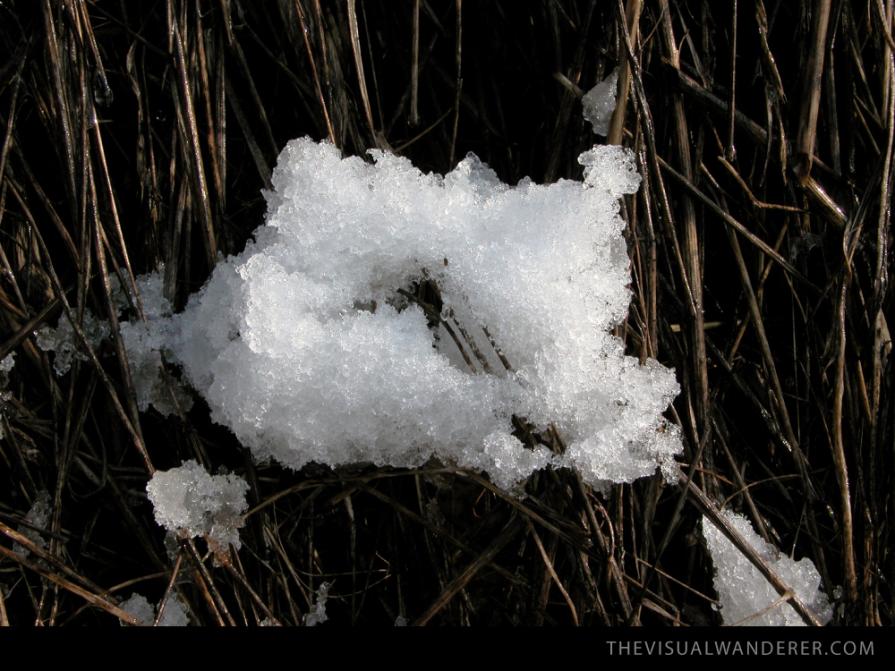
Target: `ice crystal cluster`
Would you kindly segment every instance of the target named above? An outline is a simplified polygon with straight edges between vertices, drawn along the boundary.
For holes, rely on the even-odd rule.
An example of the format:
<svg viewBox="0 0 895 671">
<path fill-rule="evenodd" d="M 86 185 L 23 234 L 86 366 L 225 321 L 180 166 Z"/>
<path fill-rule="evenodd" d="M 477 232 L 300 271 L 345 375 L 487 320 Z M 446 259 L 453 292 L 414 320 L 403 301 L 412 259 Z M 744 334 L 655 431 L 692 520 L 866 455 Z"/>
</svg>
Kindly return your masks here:
<svg viewBox="0 0 895 671">
<path fill-rule="evenodd" d="M 243 525 L 243 515 L 247 508 L 246 495 L 249 483 L 234 474 L 211 475 L 195 461 L 189 460 L 179 467 L 164 471 L 157 471 L 147 485 L 147 492 L 154 509 L 155 518 L 158 524 L 174 534 L 190 537 L 204 536 L 215 550 L 225 551 L 230 544 L 240 548 L 239 528 Z"/>
<path fill-rule="evenodd" d="M 603 80 L 581 97 L 583 117 L 591 124 L 594 133 L 604 137 L 608 135 L 611 119 L 616 106 L 618 79 L 618 70 L 615 69 Z"/>
<path fill-rule="evenodd" d="M 10 375 L 15 365 L 15 353 L 10 353 L 0 361 L 0 439 L 5 438 L 5 429 L 4 431 L 6 403 L 11 398 L 11 393 L 6 391 L 10 381 Z"/>
<path fill-rule="evenodd" d="M 131 306 L 142 306 L 142 319 L 134 315 L 132 319 L 120 321 L 120 333 L 127 356 L 138 407 L 143 412 L 151 405 L 163 415 L 175 415 L 179 410 L 188 411 L 192 405 L 192 397 L 163 369 L 162 356 L 167 342 L 171 340 L 171 306 L 163 291 L 163 269 L 135 278 L 139 296 L 130 294 L 113 275 L 112 298 L 119 316 L 135 311 Z M 56 328 L 44 326 L 36 334 L 37 345 L 44 351 L 54 353 L 54 370 L 60 377 L 68 372 L 74 359 L 87 361 L 88 357 L 81 351 L 77 337 L 67 315 L 62 315 Z M 88 309 L 84 311 L 82 326 L 91 349 L 98 349 L 111 335 L 108 321 L 96 318 Z"/>
<path fill-rule="evenodd" d="M 9 383 L 9 376 L 15 364 L 15 353 L 10 353 L 0 361 L 0 392 L 6 389 Z"/>
<path fill-rule="evenodd" d="M 806 624 L 799 614 L 788 602 L 784 602 L 776 590 L 761 573 L 723 534 L 711 521 L 704 517 L 702 521 L 702 529 L 714 566 L 714 585 L 719 598 L 722 617 L 726 625 L 783 626 L 798 626 Z M 745 517 L 729 511 L 722 512 L 727 520 L 786 584 L 791 587 L 802 603 L 816 614 L 821 623 L 826 623 L 832 618 L 832 609 L 827 597 L 821 590 L 821 578 L 815 566 L 807 557 L 795 562 L 759 536 Z"/>
<path fill-rule="evenodd" d="M 311 607 L 311 610 L 303 617 L 303 625 L 309 627 L 320 625 L 327 621 L 326 605 L 329 597 L 330 583 L 323 582 L 316 592 L 315 600 Z"/>
<path fill-rule="evenodd" d="M 145 412 L 151 404 L 163 415 L 177 415 L 178 407 L 185 412 L 192 406 L 192 399 L 177 382 L 166 373 L 160 356 L 170 338 L 172 306 L 164 294 L 163 269 L 155 272 L 138 277 L 136 281 L 144 318 L 121 322 L 121 336 L 127 355 L 139 409 Z"/>
<path fill-rule="evenodd" d="M 24 519 L 25 524 L 19 526 L 19 532 L 40 549 L 46 549 L 48 545 L 47 539 L 42 531 L 46 531 L 50 525 L 51 509 L 49 493 L 45 490 L 38 491 L 38 493 Z M 16 542 L 13 546 L 13 552 L 22 558 L 27 558 L 31 551 Z"/>
<path fill-rule="evenodd" d="M 135 593 L 119 605 L 121 609 L 136 618 L 140 626 L 151 626 L 155 623 L 157 608 L 152 605 L 145 596 Z M 182 627 L 189 625 L 189 618 L 186 606 L 175 592 L 166 602 L 157 626 L 168 627 Z"/>
<path fill-rule="evenodd" d="M 69 371 L 74 360 L 88 361 L 87 355 L 79 350 L 77 337 L 67 315 L 62 315 L 56 328 L 45 326 L 36 332 L 36 342 L 39 348 L 48 352 L 54 352 L 54 372 L 60 376 L 64 375 Z M 109 336 L 109 323 L 96 317 L 86 308 L 83 315 L 82 328 L 90 347 L 94 349 L 99 346 L 101 342 Z"/>
<path fill-rule="evenodd" d="M 207 400 L 216 421 L 229 427 L 260 459 L 272 458 L 294 469 L 313 461 L 334 466 L 358 462 L 418 467 L 435 455 L 463 467 L 487 471 L 495 482 L 508 488 L 547 465 L 575 467 L 589 483 L 628 482 L 662 468 L 669 474 L 680 437 L 660 416 L 679 389 L 672 372 L 652 360 L 641 366 L 608 331 L 625 317 L 629 301 L 629 266 L 618 199 L 637 190 L 639 182 L 630 153 L 618 147 L 597 147 L 581 155 L 585 179 L 538 186 L 527 179 L 509 187 L 472 154 L 447 175 L 422 174 L 406 159 L 374 150 L 372 164 L 357 157 L 343 159 L 335 146 L 299 138 L 284 148 L 273 176 L 266 220 L 243 252 L 220 263 L 207 284 L 175 319 L 169 348 L 190 382 Z M 529 450 L 512 434 L 513 415 L 543 430 L 553 425 L 567 444 L 561 457 L 544 447 Z M 428 303 L 415 298 L 414 287 L 437 286 L 439 298 Z"/>
</svg>

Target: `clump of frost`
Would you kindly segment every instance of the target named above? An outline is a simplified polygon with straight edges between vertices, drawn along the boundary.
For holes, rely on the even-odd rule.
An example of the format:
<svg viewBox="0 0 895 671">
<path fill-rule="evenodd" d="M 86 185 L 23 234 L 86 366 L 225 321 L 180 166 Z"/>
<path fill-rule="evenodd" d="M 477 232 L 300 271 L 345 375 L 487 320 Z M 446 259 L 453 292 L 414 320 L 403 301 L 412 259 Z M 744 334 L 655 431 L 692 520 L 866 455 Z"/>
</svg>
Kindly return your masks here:
<svg viewBox="0 0 895 671">
<path fill-rule="evenodd" d="M 187 607 L 178 594 L 173 593 L 168 599 L 162 612 L 159 622 L 159 626 L 168 627 L 184 627 L 189 625 L 189 617 Z"/>
<path fill-rule="evenodd" d="M 120 608 L 125 612 L 134 617 L 138 622 L 140 626 L 150 626 L 154 623 L 155 615 L 155 610 L 146 597 L 135 592 L 126 600 L 120 604 Z"/>
<path fill-rule="evenodd" d="M 801 626 L 805 624 L 798 612 L 787 602 L 783 602 L 780 595 L 761 573 L 723 534 L 708 518 L 703 517 L 702 529 L 714 566 L 715 576 L 714 585 L 720 601 L 721 612 L 724 622 L 730 625 L 783 626 Z M 756 551 L 787 585 L 791 587 L 801 602 L 816 614 L 821 623 L 825 624 L 832 618 L 832 609 L 828 599 L 821 589 L 821 578 L 815 566 L 807 557 L 797 562 L 786 556 L 759 536 L 745 517 L 730 511 L 722 511 L 725 518 Z"/>
<path fill-rule="evenodd" d="M 5 390 L 9 383 L 9 376 L 15 364 L 15 353 L 10 353 L 0 361 L 0 439 L 6 438 L 4 429 L 5 423 L 5 402 L 11 398 L 11 394 Z"/>
<path fill-rule="evenodd" d="M 395 627 L 407 627 L 409 624 L 407 618 L 401 615 L 396 617 L 394 624 Z"/>
<path fill-rule="evenodd" d="M 24 518 L 25 524 L 19 526 L 19 532 L 40 549 L 47 549 L 47 540 L 41 530 L 46 531 L 49 527 L 51 512 L 49 493 L 45 490 L 41 490 L 34 499 L 31 507 Z M 13 546 L 13 552 L 24 559 L 29 555 L 30 551 L 16 542 Z"/>
<path fill-rule="evenodd" d="M 327 621 L 326 606 L 327 601 L 331 584 L 327 582 L 322 582 L 316 593 L 316 597 L 310 611 L 304 616 L 303 621 L 304 626 L 310 627 L 319 625 Z"/>
<path fill-rule="evenodd" d="M 0 392 L 6 389 L 9 383 L 9 376 L 15 364 L 15 353 L 10 353 L 0 361 Z"/>
<path fill-rule="evenodd" d="M 243 513 L 247 510 L 246 493 L 249 485 L 245 480 L 234 474 L 212 476 L 193 459 L 179 467 L 164 471 L 157 471 L 147 485 L 147 492 L 154 509 L 155 518 L 158 524 L 173 533 L 190 537 L 203 536 L 216 551 L 225 552 L 230 544 L 240 549 L 239 529 L 244 525 Z"/>
<path fill-rule="evenodd" d="M 161 353 L 170 339 L 172 306 L 164 294 L 163 268 L 136 278 L 145 320 L 137 319 L 121 322 L 120 327 L 122 340 L 127 354 L 139 410 L 146 411 L 151 405 L 164 416 L 176 414 L 179 406 L 184 412 L 192 406 L 192 397 L 164 369 Z"/>
<path fill-rule="evenodd" d="M 678 430 L 660 417 L 679 390 L 672 372 L 652 360 L 641 366 L 609 332 L 628 313 L 630 275 L 618 199 L 640 185 L 631 154 L 619 147 L 596 147 L 580 156 L 585 180 L 539 185 L 526 180 L 509 187 L 472 154 L 445 176 L 421 173 L 408 160 L 379 151 L 371 152 L 375 163 L 341 157 L 337 147 L 305 138 L 288 143 L 273 175 L 266 220 L 242 253 L 219 263 L 207 284 L 172 321 L 170 353 L 210 406 L 214 420 L 229 427 L 259 459 L 272 458 L 295 470 L 312 461 L 333 466 L 361 462 L 416 467 L 435 456 L 463 467 L 485 470 L 500 486 L 510 487 L 546 465 L 575 467 L 588 483 L 629 482 L 660 469 L 670 478 L 674 456 L 681 448 Z M 512 416 L 524 418 L 542 430 L 553 424 L 568 445 L 564 455 L 556 456 L 543 446 L 528 450 L 512 434 Z M 437 286 L 443 306 L 428 311 L 405 297 L 424 281 Z M 449 332 L 465 334 L 462 354 Z M 492 341 L 512 369 L 503 367 Z"/>
<path fill-rule="evenodd" d="M 54 370 L 57 376 L 65 375 L 69 371 L 74 360 L 88 361 L 88 356 L 79 350 L 79 341 L 69 320 L 67 314 L 63 314 L 56 328 L 45 326 L 36 332 L 36 342 L 38 347 L 45 352 L 54 352 Z M 85 309 L 82 325 L 82 329 L 91 348 L 95 349 L 109 336 L 110 330 L 107 322 L 96 318 L 89 309 Z"/>
<path fill-rule="evenodd" d="M 594 133 L 604 137 L 608 135 L 610 122 L 616 106 L 618 79 L 618 69 L 616 68 L 604 79 L 586 93 L 581 99 L 584 117 L 592 126 Z"/>
<path fill-rule="evenodd" d="M 151 405 L 163 415 L 175 415 L 179 408 L 184 411 L 189 410 L 193 402 L 192 396 L 172 377 L 165 371 L 161 355 L 172 336 L 170 332 L 172 308 L 164 294 L 163 267 L 157 271 L 136 277 L 136 281 L 145 320 L 136 318 L 120 322 L 120 332 L 127 356 L 139 410 L 146 411 Z M 79 351 L 77 338 L 67 316 L 63 315 L 56 328 L 45 326 L 35 333 L 37 344 L 43 351 L 55 352 L 54 369 L 58 376 L 66 374 L 75 358 L 86 361 L 88 357 Z M 96 348 L 111 335 L 108 321 L 98 319 L 87 309 L 84 315 L 83 329 L 92 348 Z M 135 297 L 128 298 L 129 291 L 112 275 L 112 299 L 119 313 L 125 312 L 131 304 L 138 305 Z"/>
<path fill-rule="evenodd" d="M 151 604 L 146 597 L 138 593 L 134 593 L 126 600 L 120 604 L 120 608 L 137 619 L 140 626 L 153 626 L 157 615 L 158 609 Z M 167 627 L 182 627 L 189 625 L 189 618 L 186 606 L 175 592 L 169 598 L 165 604 L 158 626 Z"/>
</svg>

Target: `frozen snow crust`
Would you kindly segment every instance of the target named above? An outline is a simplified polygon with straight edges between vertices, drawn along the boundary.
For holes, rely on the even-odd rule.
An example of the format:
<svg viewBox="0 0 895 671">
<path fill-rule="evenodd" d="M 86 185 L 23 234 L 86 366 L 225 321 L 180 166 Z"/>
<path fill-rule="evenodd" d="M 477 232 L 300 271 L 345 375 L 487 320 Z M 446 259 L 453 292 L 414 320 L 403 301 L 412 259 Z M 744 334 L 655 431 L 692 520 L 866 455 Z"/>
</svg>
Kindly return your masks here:
<svg viewBox="0 0 895 671">
<path fill-rule="evenodd" d="M 260 459 L 271 458 L 295 470 L 312 461 L 333 466 L 362 462 L 403 467 L 420 466 L 435 455 L 460 466 L 487 471 L 495 482 L 508 488 L 546 465 L 575 467 L 589 483 L 628 482 L 663 467 L 668 475 L 681 444 L 677 430 L 660 416 L 679 390 L 672 372 L 652 360 L 643 366 L 623 353 L 623 344 L 608 333 L 627 313 L 629 272 L 618 199 L 640 185 L 630 153 L 616 146 L 597 147 L 581 155 L 585 182 L 563 180 L 547 187 L 525 180 L 510 188 L 472 154 L 445 176 L 421 174 L 407 159 L 373 150 L 373 165 L 357 157 L 343 159 L 336 147 L 304 138 L 288 143 L 273 174 L 266 221 L 240 255 L 221 261 L 205 286 L 174 319 L 170 352 L 211 408 L 214 420 L 229 427 Z M 476 371 L 467 368 L 445 326 L 398 290 L 428 279 L 437 285 L 443 301 L 439 317 L 464 328 L 489 365 L 481 364 L 468 344 L 465 349 Z M 544 428 L 553 422 L 568 447 L 560 457 L 544 448 L 529 450 L 510 434 L 513 414 Z M 499 347 L 512 370 L 503 367 L 482 326 Z"/>
</svg>

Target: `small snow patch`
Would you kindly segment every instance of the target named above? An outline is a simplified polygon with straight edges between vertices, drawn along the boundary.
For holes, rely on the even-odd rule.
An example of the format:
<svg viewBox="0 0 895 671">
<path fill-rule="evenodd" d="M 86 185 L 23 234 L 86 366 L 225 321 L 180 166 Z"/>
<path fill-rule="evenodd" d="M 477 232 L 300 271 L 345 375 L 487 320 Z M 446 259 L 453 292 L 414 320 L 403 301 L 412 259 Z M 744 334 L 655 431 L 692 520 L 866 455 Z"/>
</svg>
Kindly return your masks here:
<svg viewBox="0 0 895 671">
<path fill-rule="evenodd" d="M 614 69 L 612 73 L 586 93 L 581 99 L 584 117 L 592 126 L 594 133 L 604 137 L 608 135 L 610 122 L 616 106 L 618 82 L 618 69 Z"/>
<path fill-rule="evenodd" d="M 326 606 L 331 585 L 330 583 L 324 582 L 319 587 L 316 593 L 315 601 L 309 613 L 304 616 L 303 622 L 304 626 L 310 627 L 319 625 L 327 621 Z"/>
<path fill-rule="evenodd" d="M 46 549 L 48 545 L 47 539 L 41 531 L 46 531 L 49 527 L 51 512 L 49 493 L 45 490 L 41 490 L 35 498 L 31 507 L 24 518 L 25 524 L 19 526 L 19 532 L 39 548 Z M 25 559 L 30 553 L 24 546 L 14 543 L 13 552 Z"/>
<path fill-rule="evenodd" d="M 5 390 L 9 383 L 9 376 L 15 364 L 15 353 L 10 353 L 0 361 L 0 391 Z"/>
<path fill-rule="evenodd" d="M 56 328 L 45 326 L 36 332 L 36 344 L 42 351 L 54 353 L 54 370 L 57 376 L 65 375 L 69 371 L 74 360 L 87 361 L 89 357 L 79 349 L 79 342 L 73 327 L 66 314 L 62 315 Z M 91 348 L 96 349 L 110 334 L 108 322 L 96 318 L 89 309 L 85 309 L 81 326 Z"/>
<path fill-rule="evenodd" d="M 155 610 L 146 597 L 138 593 L 134 593 L 126 600 L 120 604 L 120 608 L 125 612 L 134 617 L 139 622 L 138 626 L 150 626 L 154 623 L 155 615 Z"/>
<path fill-rule="evenodd" d="M 714 585 L 720 601 L 721 616 L 727 625 L 774 626 L 801 626 L 805 624 L 798 612 L 788 603 L 784 602 L 776 590 L 761 573 L 727 538 L 708 518 L 703 517 L 702 529 L 714 566 Z M 726 519 L 773 569 L 782 580 L 794 590 L 800 601 L 815 613 L 820 621 L 825 624 L 832 618 L 832 609 L 826 596 L 821 590 L 821 578 L 813 563 L 806 557 L 797 562 L 783 554 L 759 536 L 744 516 L 724 510 Z"/>
<path fill-rule="evenodd" d="M 121 609 L 134 617 L 139 622 L 138 626 L 153 626 L 159 609 L 151 604 L 146 597 L 138 593 L 134 593 L 126 600 L 119 605 Z M 186 606 L 175 592 L 170 596 L 165 604 L 158 626 L 167 627 L 183 627 L 189 625 L 189 618 Z"/>
<path fill-rule="evenodd" d="M 154 507 L 155 518 L 159 525 L 176 534 L 190 537 L 203 536 L 217 553 L 225 553 L 230 544 L 239 549 L 241 545 L 239 530 L 244 524 L 243 514 L 247 509 L 246 495 L 249 483 L 234 474 L 211 476 L 197 461 L 189 460 L 179 467 L 165 471 L 157 471 L 147 486 L 148 496 Z"/>
</svg>

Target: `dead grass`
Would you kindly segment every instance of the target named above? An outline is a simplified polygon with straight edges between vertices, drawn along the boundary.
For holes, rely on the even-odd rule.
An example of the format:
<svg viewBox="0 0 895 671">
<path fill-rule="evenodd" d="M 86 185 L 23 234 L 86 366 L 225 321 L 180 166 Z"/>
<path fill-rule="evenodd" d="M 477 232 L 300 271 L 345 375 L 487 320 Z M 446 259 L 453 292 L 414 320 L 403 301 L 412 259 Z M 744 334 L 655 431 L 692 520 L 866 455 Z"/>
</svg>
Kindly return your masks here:
<svg viewBox="0 0 895 671">
<path fill-rule="evenodd" d="M 115 624 L 117 599 L 137 590 L 156 602 L 176 590 L 203 624 L 300 623 L 321 581 L 333 582 L 330 619 L 343 624 L 392 623 L 399 614 L 418 624 L 716 624 L 709 562 L 695 523 L 724 504 L 746 513 L 764 538 L 817 564 L 828 594 L 841 594 L 835 620 L 842 624 L 893 624 L 893 497 L 895 482 L 889 276 L 895 86 L 892 0 L 681 2 L 654 0 L 496 3 L 285 0 L 108 2 L 12 0 L 0 9 L 0 358 L 15 350 L 17 361 L 3 409 L 0 476 L 0 624 Z M 31 334 L 64 312 L 78 324 L 86 308 L 113 321 L 109 284 L 165 264 L 166 291 L 178 306 L 208 277 L 218 255 L 238 251 L 263 215 L 263 189 L 280 146 L 299 134 L 330 139 L 351 155 L 371 147 L 392 148 L 426 169 L 442 171 L 473 150 L 507 179 L 576 177 L 576 156 L 594 140 L 582 121 L 577 97 L 618 65 L 623 94 L 609 136 L 636 151 L 644 187 L 624 204 L 634 292 L 628 320 L 617 330 L 631 353 L 675 366 L 684 391 L 669 413 L 685 434 L 684 481 L 670 488 L 656 477 L 596 494 L 567 472 L 537 474 L 524 503 L 507 496 L 478 475 L 435 464 L 416 471 L 308 468 L 297 474 L 255 463 L 227 431 L 211 423 L 203 405 L 174 421 L 138 411 L 120 338 L 58 379 Z M 166 548 L 143 493 L 148 474 L 191 458 L 244 473 L 254 496 L 241 552 L 216 568 L 202 540 Z M 45 488 L 53 502 L 47 549 L 24 559 L 10 551 L 31 501 Z"/>
</svg>

